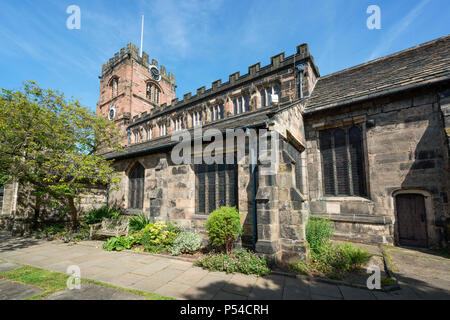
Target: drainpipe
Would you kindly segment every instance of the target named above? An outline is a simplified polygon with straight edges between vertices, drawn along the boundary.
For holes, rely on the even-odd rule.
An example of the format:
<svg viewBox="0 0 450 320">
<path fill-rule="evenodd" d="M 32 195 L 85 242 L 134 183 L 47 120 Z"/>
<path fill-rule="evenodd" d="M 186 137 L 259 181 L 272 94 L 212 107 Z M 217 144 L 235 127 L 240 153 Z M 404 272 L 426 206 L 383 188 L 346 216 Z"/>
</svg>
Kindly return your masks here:
<svg viewBox="0 0 450 320">
<path fill-rule="evenodd" d="M 303 82 L 303 72 L 305 68 L 305 67 L 304 63 L 301 63 L 296 66 L 296 67 L 299 72 L 299 97 L 300 99 L 303 98 L 303 92 L 302 88 Z"/>
<path fill-rule="evenodd" d="M 254 143 L 253 145 L 249 139 L 250 154 L 251 172 L 252 195 L 252 207 L 253 233 L 252 240 L 253 248 L 257 247 L 256 246 L 257 238 L 257 216 L 256 211 L 257 213 L 256 202 L 256 162 L 255 156 Z"/>
</svg>

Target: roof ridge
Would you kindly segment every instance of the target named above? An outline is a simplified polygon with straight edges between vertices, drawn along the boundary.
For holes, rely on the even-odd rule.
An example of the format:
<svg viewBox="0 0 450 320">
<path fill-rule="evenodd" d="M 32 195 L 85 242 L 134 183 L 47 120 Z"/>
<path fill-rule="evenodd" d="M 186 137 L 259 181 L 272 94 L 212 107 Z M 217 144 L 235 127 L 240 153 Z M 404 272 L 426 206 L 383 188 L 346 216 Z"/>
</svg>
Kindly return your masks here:
<svg viewBox="0 0 450 320">
<path fill-rule="evenodd" d="M 448 38 L 450 38 L 450 34 L 447 34 L 447 35 L 415 46 L 387 55 L 376 59 L 372 60 L 347 68 L 343 69 L 327 75 L 318 78 L 318 81 L 343 73 L 349 71 L 368 65 L 396 56 L 415 50 L 421 49 L 425 47 L 430 46 L 436 43 L 444 40 Z"/>
</svg>

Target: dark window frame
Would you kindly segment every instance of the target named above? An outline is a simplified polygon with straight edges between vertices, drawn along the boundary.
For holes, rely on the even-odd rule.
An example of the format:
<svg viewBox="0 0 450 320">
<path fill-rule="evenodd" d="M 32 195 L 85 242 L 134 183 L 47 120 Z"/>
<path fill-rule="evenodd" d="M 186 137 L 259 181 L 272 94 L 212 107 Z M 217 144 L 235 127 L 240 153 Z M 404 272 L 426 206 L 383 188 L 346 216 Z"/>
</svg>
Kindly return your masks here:
<svg viewBox="0 0 450 320">
<path fill-rule="evenodd" d="M 128 205 L 128 209 L 132 209 L 141 210 L 143 209 L 144 200 L 145 180 L 145 168 L 138 162 L 136 162 L 131 169 L 128 175 L 129 181 Z"/>
<path fill-rule="evenodd" d="M 222 206 L 234 206 L 238 208 L 239 201 L 238 192 L 238 164 L 202 164 L 194 164 L 195 182 L 195 213 L 198 215 L 208 215 L 214 210 Z"/>
<path fill-rule="evenodd" d="M 321 157 L 322 173 L 322 185 L 323 195 L 333 197 L 345 196 L 368 197 L 368 184 L 366 164 L 366 155 L 364 143 L 365 128 L 362 124 L 357 123 L 349 125 L 319 130 L 318 144 Z M 358 129 L 360 134 L 355 135 Z"/>
</svg>

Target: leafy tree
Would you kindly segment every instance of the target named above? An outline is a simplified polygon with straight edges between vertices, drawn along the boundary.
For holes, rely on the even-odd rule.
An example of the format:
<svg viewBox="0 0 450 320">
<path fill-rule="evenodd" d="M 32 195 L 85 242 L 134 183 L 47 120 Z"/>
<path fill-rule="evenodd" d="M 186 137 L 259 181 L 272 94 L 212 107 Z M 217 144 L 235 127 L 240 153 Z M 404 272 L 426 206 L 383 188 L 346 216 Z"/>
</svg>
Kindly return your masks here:
<svg viewBox="0 0 450 320">
<path fill-rule="evenodd" d="M 110 163 L 100 154 L 106 150 L 115 151 L 120 150 L 119 131 L 113 123 L 81 106 L 78 100 L 68 99 L 60 92 L 41 88 L 33 81 L 26 81 L 23 89 L 14 91 L 1 89 L 0 100 L 0 172 L 22 183 L 33 186 L 35 195 L 49 197 L 66 205 L 71 213 L 73 227 L 77 227 L 79 214 L 76 205 L 76 201 L 82 193 L 86 191 L 89 184 L 117 184 L 118 180 Z"/>
</svg>

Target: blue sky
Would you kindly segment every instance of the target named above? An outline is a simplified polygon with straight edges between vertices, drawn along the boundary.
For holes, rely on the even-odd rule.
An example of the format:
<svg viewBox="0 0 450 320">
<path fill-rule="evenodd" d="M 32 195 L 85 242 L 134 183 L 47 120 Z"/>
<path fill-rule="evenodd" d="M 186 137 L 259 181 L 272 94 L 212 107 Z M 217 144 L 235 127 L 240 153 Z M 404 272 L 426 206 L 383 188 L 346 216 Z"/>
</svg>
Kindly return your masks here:
<svg viewBox="0 0 450 320">
<path fill-rule="evenodd" d="M 293 54 L 297 45 L 307 42 L 322 76 L 327 74 L 443 36 L 450 33 L 450 0 L 318 0 L 314 1 L 294 0 L 271 1 L 259 0 L 194 0 L 100 1 L 60 0 L 48 1 L 2 0 L 0 4 L 0 88 L 19 89 L 23 80 L 35 80 L 43 87 L 62 90 L 66 95 L 79 98 L 83 104 L 95 110 L 99 88 L 99 78 L 102 64 L 130 41 L 139 46 L 141 14 L 145 14 L 144 51 L 175 74 L 178 98 L 204 85 L 209 89 L 212 81 L 219 79 L 227 82 L 229 74 L 239 71 L 243 74 L 247 73 L 248 66 L 258 62 L 263 66 L 270 63 L 270 57 L 285 50 L 286 56 Z M 67 13 L 66 8 L 73 3 L 81 8 L 81 30 L 70 30 L 66 28 Z M 381 8 L 381 30 L 370 30 L 366 27 L 367 7 L 373 4 Z"/>
</svg>

